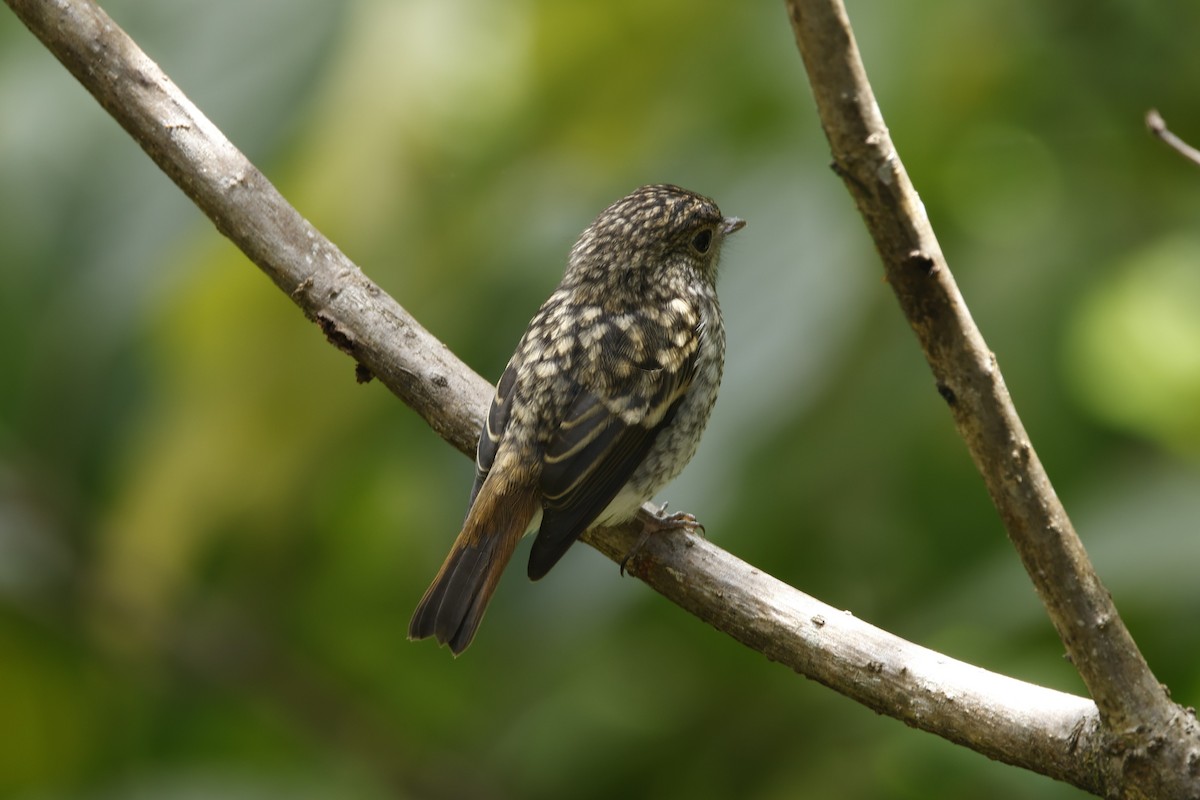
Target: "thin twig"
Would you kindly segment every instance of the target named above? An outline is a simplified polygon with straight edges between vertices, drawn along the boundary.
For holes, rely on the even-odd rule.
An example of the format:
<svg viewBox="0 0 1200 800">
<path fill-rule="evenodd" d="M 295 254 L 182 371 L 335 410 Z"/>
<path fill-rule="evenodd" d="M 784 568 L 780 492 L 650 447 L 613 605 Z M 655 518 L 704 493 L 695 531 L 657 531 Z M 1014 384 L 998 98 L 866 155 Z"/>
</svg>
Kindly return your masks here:
<svg viewBox="0 0 1200 800">
<path fill-rule="evenodd" d="M 1145 122 L 1147 127 L 1150 132 L 1195 165 L 1200 166 L 1200 151 L 1193 147 L 1169 130 L 1164 120 L 1156 109 L 1151 109 L 1146 113 Z"/>
</svg>

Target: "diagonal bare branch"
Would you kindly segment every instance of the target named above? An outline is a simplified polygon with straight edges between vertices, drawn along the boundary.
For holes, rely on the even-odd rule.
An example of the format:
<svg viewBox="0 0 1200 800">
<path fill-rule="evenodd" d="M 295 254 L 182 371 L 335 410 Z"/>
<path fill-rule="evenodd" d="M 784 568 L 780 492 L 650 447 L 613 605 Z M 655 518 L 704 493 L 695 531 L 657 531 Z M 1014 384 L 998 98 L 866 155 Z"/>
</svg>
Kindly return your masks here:
<svg viewBox="0 0 1200 800">
<path fill-rule="evenodd" d="M 788 0 L 789 15 L 834 159 L 834 167 L 853 196 L 882 257 L 887 279 L 914 331 L 934 375 L 937 390 L 949 408 L 1014 545 L 1069 655 L 1097 704 L 1106 730 L 1118 735 L 1151 730 L 1166 731 L 1183 720 L 1195 742 L 1195 720 L 1172 703 L 1143 658 L 1096 573 L 1022 425 L 994 356 L 975 324 L 953 278 L 919 198 L 894 147 L 870 85 L 842 0 Z"/>
<path fill-rule="evenodd" d="M 894 148 L 869 85 L 841 3 L 836 0 L 795 1 L 788 3 L 798 43 L 811 76 L 817 104 L 838 170 L 858 204 L 883 259 L 887 277 L 923 349 L 934 374 L 938 391 L 949 407 L 1009 533 L 1073 661 L 1106 720 L 1120 730 L 1146 722 L 1146 713 L 1157 714 L 1163 694 L 1095 573 L 1019 419 L 993 353 L 988 349 L 957 287 L 919 199 Z"/>
<path fill-rule="evenodd" d="M 268 180 L 179 89 L 161 69 L 95 3 L 66 0 L 14 0 L 8 5 L 208 218 L 320 327 L 332 343 L 350 355 L 373 374 L 420 414 L 438 434 L 464 453 L 472 453 L 491 388 L 366 276 L 340 250 L 291 207 Z"/>
</svg>

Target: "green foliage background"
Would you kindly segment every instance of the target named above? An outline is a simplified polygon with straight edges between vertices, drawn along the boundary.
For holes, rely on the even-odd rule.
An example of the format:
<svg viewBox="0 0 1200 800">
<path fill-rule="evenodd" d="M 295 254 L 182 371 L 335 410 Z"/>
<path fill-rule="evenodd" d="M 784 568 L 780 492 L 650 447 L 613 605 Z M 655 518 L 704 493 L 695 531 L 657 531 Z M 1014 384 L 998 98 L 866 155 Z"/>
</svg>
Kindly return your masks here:
<svg viewBox="0 0 1200 800">
<path fill-rule="evenodd" d="M 541 584 L 506 578 L 476 644 L 463 659 L 404 639 L 407 617 L 457 531 L 472 470 L 379 385 L 356 386 L 352 366 L 204 219 L 7 11 L 0 13 L 0 779 L 0 796 L 24 798 L 237 797 L 1069 798 L 1081 793 L 904 728 L 752 654 L 676 609 L 581 545 Z M 726 251 L 721 288 L 731 346 L 723 395 L 697 460 L 663 497 L 699 515 L 718 544 L 798 587 L 902 636 L 988 668 L 1076 693 L 1082 691 L 998 523 L 830 161 L 781 3 L 660 2 L 203 0 L 111 1 L 107 10 L 315 224 L 468 363 L 494 380 L 533 311 L 556 282 L 574 236 L 609 202 L 640 183 L 669 180 L 706 193 L 750 223 Z M 1144 133 L 1141 114 L 1156 105 L 1179 133 L 1200 142 L 1200 5 L 1181 2 L 852 2 L 849 10 L 891 131 L 1036 445 L 1098 568 L 1158 676 L 1184 705 L 1200 703 L 1200 536 L 1200 173 Z"/>
</svg>

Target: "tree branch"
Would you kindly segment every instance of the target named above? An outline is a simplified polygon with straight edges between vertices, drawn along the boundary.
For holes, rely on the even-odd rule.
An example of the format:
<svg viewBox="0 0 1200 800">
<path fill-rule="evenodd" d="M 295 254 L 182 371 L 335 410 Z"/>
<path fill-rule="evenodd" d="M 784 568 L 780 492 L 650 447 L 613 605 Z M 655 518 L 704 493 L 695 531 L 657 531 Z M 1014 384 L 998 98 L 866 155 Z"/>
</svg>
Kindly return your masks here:
<svg viewBox="0 0 1200 800">
<path fill-rule="evenodd" d="M 803 593 L 727 553 L 700 536 L 654 536 L 647 542 L 650 558 L 637 557 L 632 572 L 671 601 L 754 650 L 883 714 L 1000 760 L 1097 792 L 1099 786 L 1081 754 L 1098 752 L 1098 717 L 1095 705 L 1088 700 L 992 673 L 901 639 Z M 608 529 L 593 529 L 585 540 L 618 562 L 628 550 L 631 539 L 625 535 L 610 538 Z"/>
<path fill-rule="evenodd" d="M 1015 410 L 993 353 L 988 349 L 961 296 L 920 201 L 892 143 L 870 86 L 842 0 L 788 0 L 789 15 L 834 159 L 834 167 L 850 191 L 883 259 L 886 277 L 916 335 L 934 375 L 938 392 L 945 400 L 1016 549 L 1068 653 L 1097 704 L 1106 730 L 1120 736 L 1148 730 L 1167 731 L 1182 712 L 1169 698 L 1148 667 L 1091 564 Z M 1200 784 L 1192 780 L 1192 792 L 1200 791 Z"/>
<path fill-rule="evenodd" d="M 748 646 L 878 711 L 995 757 L 1099 793 L 1112 785 L 1110 772 L 1095 767 L 1112 749 L 1099 718 L 1143 720 L 1140 703 L 1131 709 L 1111 691 L 1110 678 L 1135 677 L 1134 697 L 1161 696 L 1115 612 L 1095 597 L 1102 592 L 1010 406 L 999 373 L 973 327 L 878 116 L 860 114 L 863 104 L 873 106 L 844 16 L 793 2 L 791 14 L 839 165 L 874 232 L 893 284 L 934 364 L 940 390 L 949 403 L 1024 559 L 1050 574 L 1071 577 L 1061 590 L 1034 576 L 1077 662 L 1086 666 L 1106 706 L 987 672 L 913 645 L 810 598 L 692 535 L 652 537 L 630 570 L 669 599 Z M 471 454 L 491 389 L 294 210 L 271 184 L 91 0 L 6 0 L 9 6 L 211 220 L 358 364 L 359 374 L 373 374 L 460 451 Z M 638 524 L 590 531 L 584 539 L 616 561 L 625 556 L 641 528 Z M 838 102 L 846 120 L 826 115 L 831 91 L 853 90 Z M 1104 656 L 1114 644 L 1126 646 L 1114 667 Z M 1082 632 L 1063 614 L 1082 613 Z M 1054 501 L 1039 517 L 1029 505 Z M 1080 606 L 1067 596 L 1073 591 L 1087 598 Z M 834 37 L 814 47 L 811 36 Z"/>
<path fill-rule="evenodd" d="M 793 1 L 789 3 L 795 35 L 811 77 L 818 109 L 833 152 L 835 166 L 856 201 L 880 252 L 888 279 L 935 375 L 937 390 L 948 405 L 1010 535 L 1072 659 L 1106 721 L 1121 729 L 1142 723 L 1143 708 L 1155 708 L 1163 693 L 1138 651 L 1094 571 L 1064 509 L 1055 494 L 1015 410 L 997 364 L 963 301 L 916 193 L 893 146 L 865 74 L 843 7 L 838 0 Z"/>
<path fill-rule="evenodd" d="M 420 414 L 439 435 L 464 453 L 473 454 L 482 416 L 492 389 L 463 364 L 290 205 L 276 189 L 167 76 L 95 3 L 69 0 L 8 0 L 8 4 L 31 30 L 229 240 L 240 249 L 323 330 L 330 342 L 351 356 Z"/>
</svg>

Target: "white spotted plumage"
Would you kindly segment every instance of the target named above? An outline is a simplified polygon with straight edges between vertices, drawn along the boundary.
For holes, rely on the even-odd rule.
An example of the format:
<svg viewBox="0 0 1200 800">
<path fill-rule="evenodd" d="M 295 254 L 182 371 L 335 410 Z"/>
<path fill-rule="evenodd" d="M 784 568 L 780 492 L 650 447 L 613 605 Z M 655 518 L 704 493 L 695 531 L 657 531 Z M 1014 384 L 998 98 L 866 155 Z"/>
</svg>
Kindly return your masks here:
<svg viewBox="0 0 1200 800">
<path fill-rule="evenodd" d="M 715 288 L 718 261 L 724 237 L 743 227 L 742 220 L 724 217 L 712 200 L 674 186 L 644 186 L 603 211 L 573 246 L 563 280 L 532 319 L 501 378 L 479 441 L 476 478 L 466 521 L 442 569 L 419 605 L 409 629 L 411 638 L 435 636 L 457 653 L 469 645 L 500 574 L 524 531 L 537 531 L 527 571 L 534 580 L 545 574 L 589 525 L 625 521 L 686 466 L 694 454 L 718 393 L 725 353 L 725 334 Z"/>
</svg>

